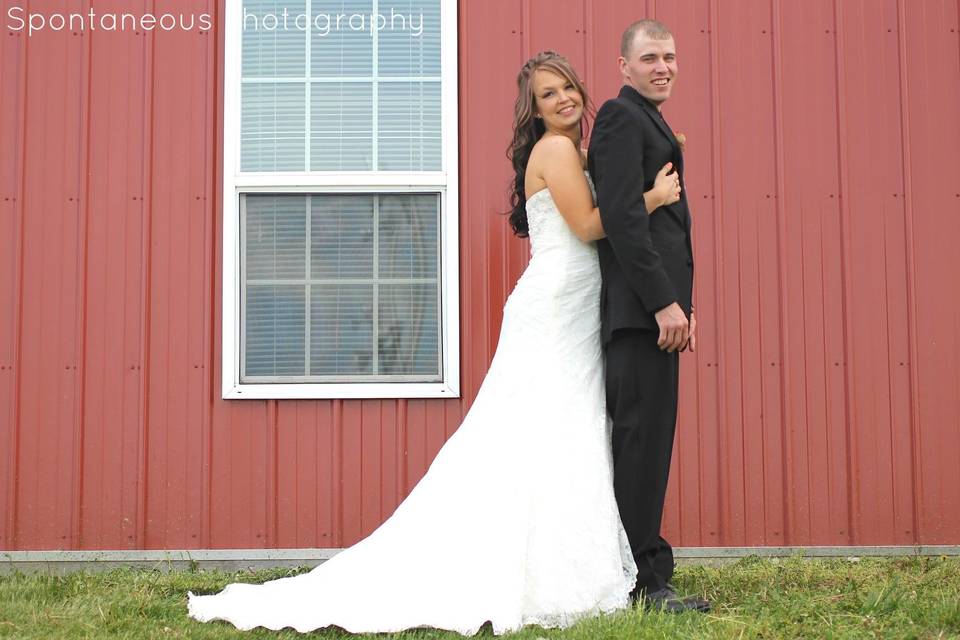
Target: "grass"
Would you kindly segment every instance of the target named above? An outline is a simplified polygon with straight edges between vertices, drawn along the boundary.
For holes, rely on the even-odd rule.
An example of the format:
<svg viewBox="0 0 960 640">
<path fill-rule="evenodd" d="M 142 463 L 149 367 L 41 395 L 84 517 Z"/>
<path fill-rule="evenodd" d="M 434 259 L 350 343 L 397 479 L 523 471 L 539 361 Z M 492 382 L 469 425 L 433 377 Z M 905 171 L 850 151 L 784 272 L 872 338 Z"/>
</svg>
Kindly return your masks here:
<svg viewBox="0 0 960 640">
<path fill-rule="evenodd" d="M 681 592 L 705 594 L 715 605 L 711 614 L 670 614 L 646 612 L 638 608 L 615 615 L 586 620 L 564 631 L 529 628 L 505 638 L 520 640 L 556 639 L 599 640 L 679 638 L 827 638 L 886 638 L 907 639 L 960 638 L 960 558 L 908 558 L 817 561 L 798 557 L 771 560 L 752 557 L 721 567 L 683 567 L 673 580 Z M 286 570 L 232 573 L 199 571 L 165 573 L 160 571 L 122 570 L 98 574 L 80 573 L 61 576 L 16 574 L 0 577 L 0 638 L 302 638 L 292 630 L 240 632 L 225 623 L 197 623 L 186 616 L 186 591 L 210 593 L 233 581 L 258 582 L 299 572 Z M 461 636 L 437 631 L 419 630 L 391 636 L 400 639 L 453 639 Z M 350 636 L 327 629 L 310 635 L 325 640 L 378 636 Z M 492 637 L 482 630 L 478 637 Z"/>
</svg>

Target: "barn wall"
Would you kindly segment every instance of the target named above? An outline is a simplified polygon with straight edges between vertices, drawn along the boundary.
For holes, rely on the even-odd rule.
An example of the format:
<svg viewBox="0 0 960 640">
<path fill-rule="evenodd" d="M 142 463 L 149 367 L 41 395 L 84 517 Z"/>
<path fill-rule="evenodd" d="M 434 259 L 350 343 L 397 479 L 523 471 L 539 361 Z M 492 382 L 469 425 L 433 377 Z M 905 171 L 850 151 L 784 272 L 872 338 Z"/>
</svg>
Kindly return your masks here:
<svg viewBox="0 0 960 640">
<path fill-rule="evenodd" d="M 496 347 L 503 302 L 526 263 L 527 243 L 511 237 L 503 216 L 515 72 L 529 55 L 546 47 L 562 51 L 580 69 L 598 104 L 619 89 L 615 61 L 621 29 L 644 12 L 670 24 L 679 43 L 680 83 L 664 114 L 687 138 L 686 179 L 694 222 L 700 348 L 683 356 L 681 413 L 665 516 L 665 536 L 678 546 L 960 544 L 960 488 L 955 477 L 960 444 L 960 251 L 960 73 L 958 3 L 953 1 L 855 0 L 755 1 L 497 0 L 460 1 L 462 400 L 230 401 L 220 400 L 222 0 L 170 0 L 162 11 L 214 14 L 213 33 L 0 33 L 0 549 L 133 549 L 337 547 L 355 543 L 385 519 L 421 476 L 474 398 Z M 155 11 L 153 2 L 97 1 L 97 11 Z M 32 11 L 88 11 L 90 2 L 29 3 Z M 5 26 L 8 7 L 23 4 L 0 0 Z"/>
</svg>

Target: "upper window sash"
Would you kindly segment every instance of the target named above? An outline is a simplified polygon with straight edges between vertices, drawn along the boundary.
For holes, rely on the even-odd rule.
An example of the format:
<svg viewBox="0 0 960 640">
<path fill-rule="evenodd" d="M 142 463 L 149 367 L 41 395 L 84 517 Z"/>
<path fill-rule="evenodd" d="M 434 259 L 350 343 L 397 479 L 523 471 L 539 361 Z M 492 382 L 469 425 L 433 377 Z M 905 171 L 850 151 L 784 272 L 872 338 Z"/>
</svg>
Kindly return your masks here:
<svg viewBox="0 0 960 640">
<path fill-rule="evenodd" d="M 456 0 L 440 0 L 436 3 L 422 0 L 294 0 L 243 0 L 227 8 L 227 48 L 233 47 L 240 63 L 229 66 L 226 79 L 235 85 L 239 153 L 232 166 L 233 175 L 301 173 L 309 175 L 328 173 L 428 173 L 442 181 L 451 163 L 446 143 L 455 117 L 456 83 L 448 80 L 455 76 Z"/>
</svg>

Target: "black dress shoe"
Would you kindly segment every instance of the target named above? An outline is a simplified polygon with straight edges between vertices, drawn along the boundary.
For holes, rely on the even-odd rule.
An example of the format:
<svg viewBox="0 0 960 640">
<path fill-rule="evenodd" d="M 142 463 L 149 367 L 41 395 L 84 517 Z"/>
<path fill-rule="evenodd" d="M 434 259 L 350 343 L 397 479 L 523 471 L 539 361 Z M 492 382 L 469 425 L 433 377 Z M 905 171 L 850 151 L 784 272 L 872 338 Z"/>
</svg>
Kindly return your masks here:
<svg viewBox="0 0 960 640">
<path fill-rule="evenodd" d="M 686 611 L 708 612 L 711 604 L 706 599 L 695 596 L 679 596 L 669 585 L 659 590 L 643 594 L 639 600 L 646 609 L 660 610 L 673 613 L 678 613 Z"/>
</svg>

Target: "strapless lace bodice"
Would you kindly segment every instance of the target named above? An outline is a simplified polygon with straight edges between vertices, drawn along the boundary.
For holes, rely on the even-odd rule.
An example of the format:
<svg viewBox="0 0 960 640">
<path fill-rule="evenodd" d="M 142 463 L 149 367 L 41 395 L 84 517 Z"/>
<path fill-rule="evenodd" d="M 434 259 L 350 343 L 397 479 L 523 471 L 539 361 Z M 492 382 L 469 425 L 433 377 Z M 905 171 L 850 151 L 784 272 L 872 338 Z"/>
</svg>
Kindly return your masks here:
<svg viewBox="0 0 960 640">
<path fill-rule="evenodd" d="M 573 233 L 560 212 L 549 190 L 544 189 L 532 195 L 526 203 L 531 254 L 530 262 L 522 275 L 508 301 L 508 310 L 522 316 L 529 316 L 528 321 L 545 330 L 550 329 L 560 333 L 586 336 L 595 331 L 599 333 L 599 292 L 601 279 L 595 243 L 582 241 Z M 542 312 L 550 314 L 549 320 L 538 315 Z"/>
<path fill-rule="evenodd" d="M 584 243 L 573 233 L 560 213 L 549 189 L 545 188 L 533 194 L 526 202 L 526 207 L 531 247 L 531 257 L 548 250 L 555 249 L 565 250 L 586 256 L 593 252 L 595 258 L 593 243 Z M 594 187 L 588 173 L 585 172 L 591 192 L 595 199 Z"/>
</svg>

